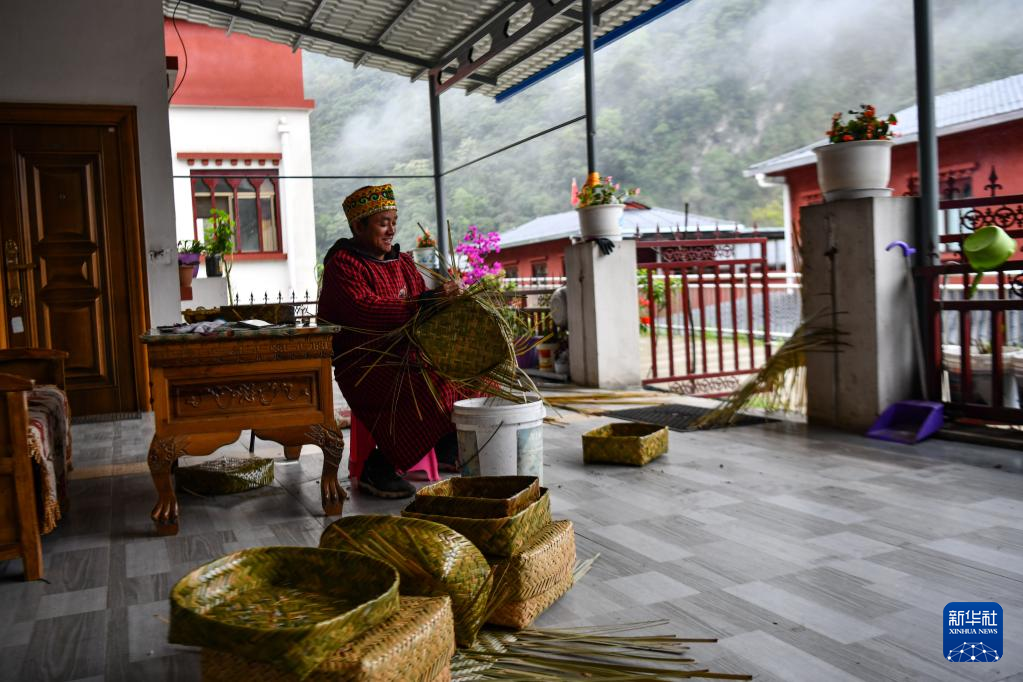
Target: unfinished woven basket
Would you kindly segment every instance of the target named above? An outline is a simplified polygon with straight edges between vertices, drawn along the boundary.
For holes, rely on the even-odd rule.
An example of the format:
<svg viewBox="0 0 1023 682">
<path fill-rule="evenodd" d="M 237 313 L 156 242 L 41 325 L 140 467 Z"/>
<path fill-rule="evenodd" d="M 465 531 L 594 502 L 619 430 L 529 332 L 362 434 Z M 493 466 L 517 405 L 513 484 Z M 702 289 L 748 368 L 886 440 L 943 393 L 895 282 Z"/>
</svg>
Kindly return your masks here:
<svg viewBox="0 0 1023 682">
<path fill-rule="evenodd" d="M 200 495 L 214 495 L 238 493 L 270 485 L 274 479 L 274 464 L 272 459 L 256 457 L 243 458 L 229 457 L 210 461 L 186 467 L 179 467 L 175 474 L 175 481 L 178 489 Z"/>
<path fill-rule="evenodd" d="M 598 428 L 582 435 L 584 463 L 612 463 L 642 466 L 668 451 L 668 427 L 641 423 L 612 423 Z"/>
<path fill-rule="evenodd" d="M 461 380 L 477 379 L 502 364 L 515 364 L 515 352 L 511 341 L 506 334 L 499 317 L 471 296 L 464 295 L 438 303 L 433 311 L 418 322 L 413 330 L 414 342 L 424 355 L 427 363 L 440 374 L 450 379 Z"/>
<path fill-rule="evenodd" d="M 521 553 L 509 558 L 489 559 L 495 575 L 495 586 L 492 592 L 490 611 L 498 609 L 505 604 L 525 601 L 547 593 L 573 574 L 576 561 L 576 549 L 573 525 L 569 520 L 552 522 L 535 535 Z"/>
<path fill-rule="evenodd" d="M 468 518 L 420 513 L 415 500 L 402 512 L 402 516 L 427 520 L 446 525 L 468 538 L 480 551 L 489 556 L 503 557 L 512 556 L 520 552 L 537 532 L 551 522 L 549 493 L 546 488 L 540 488 L 541 494 L 539 499 L 514 516 L 498 518 Z"/>
<path fill-rule="evenodd" d="M 485 558 L 469 540 L 448 527 L 427 520 L 377 515 L 342 517 L 325 528 L 320 539 L 320 547 L 359 552 L 390 564 L 400 573 L 399 591 L 403 595 L 430 596 L 445 595 L 451 597 L 456 639 L 460 645 L 467 646 L 473 642 L 484 620 L 492 584 L 491 570 Z"/>
<path fill-rule="evenodd" d="M 181 579 L 171 591 L 171 621 L 168 639 L 172 643 L 208 647 L 253 660 L 273 663 L 299 676 L 307 675 L 336 650 L 393 615 L 398 609 L 398 574 L 391 566 L 363 555 L 326 549 L 295 547 L 264 547 L 243 550 L 226 556 L 198 568 Z"/>
<path fill-rule="evenodd" d="M 470 518 L 497 518 L 515 516 L 539 498 L 539 481 L 537 477 L 521 476 L 490 476 L 486 477 L 454 477 L 419 489 L 416 494 L 416 511 L 423 513 Z"/>
<path fill-rule="evenodd" d="M 489 616 L 487 623 L 519 629 L 529 627 L 538 616 L 568 591 L 573 585 L 572 571 L 568 571 L 567 575 L 563 575 L 553 584 L 549 590 L 533 598 L 516 602 L 510 602 L 494 610 Z"/>
<path fill-rule="evenodd" d="M 304 679 L 308 682 L 344 681 L 352 682 L 439 682 L 450 678 L 450 661 L 455 649 L 450 601 L 447 597 L 403 597 L 397 613 L 356 639 L 334 652 Z M 296 682 L 302 678 L 275 665 L 251 661 L 236 655 L 205 648 L 201 660 L 203 680 L 207 682 Z"/>
</svg>

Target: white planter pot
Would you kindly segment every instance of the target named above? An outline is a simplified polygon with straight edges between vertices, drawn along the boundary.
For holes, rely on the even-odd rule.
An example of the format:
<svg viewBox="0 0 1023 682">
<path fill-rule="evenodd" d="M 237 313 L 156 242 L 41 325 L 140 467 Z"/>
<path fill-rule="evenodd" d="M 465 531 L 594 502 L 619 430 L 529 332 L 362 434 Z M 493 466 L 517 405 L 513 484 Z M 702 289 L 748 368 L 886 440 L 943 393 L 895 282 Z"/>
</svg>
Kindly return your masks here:
<svg viewBox="0 0 1023 682">
<path fill-rule="evenodd" d="M 893 195 L 888 185 L 891 174 L 891 140 L 860 140 L 848 142 L 830 144 L 816 148 L 818 183 L 826 201 L 872 197 L 885 197 Z"/>
<path fill-rule="evenodd" d="M 604 204 L 584 207 L 577 209 L 580 223 L 580 232 L 584 239 L 606 238 L 611 239 L 620 239 L 621 235 L 620 221 L 624 210 L 624 204 Z"/>
<path fill-rule="evenodd" d="M 412 249 L 412 256 L 417 265 L 420 266 L 420 272 L 427 288 L 431 289 L 439 285 L 439 279 L 432 274 L 439 271 L 439 257 L 438 253 L 434 247 L 423 247 Z"/>
<path fill-rule="evenodd" d="M 496 398 L 474 398 L 457 401 L 454 405 L 452 421 L 456 425 L 460 459 L 463 463 L 462 476 L 502 476 L 506 475 L 535 476 L 543 480 L 543 420 L 546 415 L 545 407 L 540 400 L 524 403 L 514 403 Z"/>
</svg>

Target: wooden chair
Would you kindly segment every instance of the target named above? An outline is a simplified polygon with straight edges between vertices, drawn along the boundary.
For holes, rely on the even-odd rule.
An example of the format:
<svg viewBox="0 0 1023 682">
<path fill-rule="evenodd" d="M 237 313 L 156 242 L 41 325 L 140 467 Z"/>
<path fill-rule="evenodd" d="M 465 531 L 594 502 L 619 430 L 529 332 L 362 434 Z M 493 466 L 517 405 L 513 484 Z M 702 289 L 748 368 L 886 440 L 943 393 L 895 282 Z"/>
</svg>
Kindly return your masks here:
<svg viewBox="0 0 1023 682">
<path fill-rule="evenodd" d="M 67 356 L 66 352 L 41 349 L 0 349 L 0 560 L 22 558 L 26 579 L 35 580 L 43 577 L 42 550 L 34 471 L 28 443 L 28 397 L 36 382 L 65 388 L 64 363 Z"/>
</svg>

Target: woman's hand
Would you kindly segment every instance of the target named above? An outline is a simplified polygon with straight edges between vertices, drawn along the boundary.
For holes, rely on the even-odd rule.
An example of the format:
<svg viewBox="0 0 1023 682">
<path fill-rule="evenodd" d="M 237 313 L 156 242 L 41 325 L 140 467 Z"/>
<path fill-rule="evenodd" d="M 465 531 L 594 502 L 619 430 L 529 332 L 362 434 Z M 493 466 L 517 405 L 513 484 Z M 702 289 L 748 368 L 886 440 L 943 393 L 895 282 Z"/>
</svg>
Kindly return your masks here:
<svg viewBox="0 0 1023 682">
<path fill-rule="evenodd" d="M 449 281 L 445 281 L 438 289 L 439 294 L 444 297 L 455 297 L 461 290 L 461 286 L 460 282 L 453 280 Z"/>
</svg>

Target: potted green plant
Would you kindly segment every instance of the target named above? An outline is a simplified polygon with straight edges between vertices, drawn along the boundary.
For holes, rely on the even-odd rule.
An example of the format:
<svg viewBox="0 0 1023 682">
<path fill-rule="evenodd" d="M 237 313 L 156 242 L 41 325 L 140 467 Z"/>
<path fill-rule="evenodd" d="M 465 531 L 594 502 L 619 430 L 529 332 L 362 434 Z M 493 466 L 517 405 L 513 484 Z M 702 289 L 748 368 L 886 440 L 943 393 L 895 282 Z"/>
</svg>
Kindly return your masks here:
<svg viewBox="0 0 1023 682">
<path fill-rule="evenodd" d="M 579 217 L 581 235 L 585 239 L 607 238 L 612 239 L 619 238 L 621 234 L 620 222 L 624 209 L 624 203 L 629 196 L 634 196 L 640 193 L 639 188 L 622 190 L 619 183 L 614 182 L 612 176 L 603 177 L 594 171 L 584 185 L 573 198 Z"/>
<path fill-rule="evenodd" d="M 203 244 L 198 240 L 182 240 L 177 242 L 180 285 L 184 288 L 189 288 L 194 278 L 198 273 L 200 258 L 203 251 Z"/>
<path fill-rule="evenodd" d="M 849 122 L 843 122 L 841 112 L 833 114 L 830 128 L 826 133 L 829 137 L 829 143 L 814 149 L 817 159 L 818 183 L 826 201 L 872 197 L 892 196 L 892 189 L 888 187 L 891 171 L 892 126 L 898 123 L 893 113 L 883 119 L 877 118 L 874 105 L 863 104 L 859 111 L 849 110 Z"/>
<path fill-rule="evenodd" d="M 208 277 L 219 277 L 224 275 L 223 267 L 226 255 L 233 253 L 235 242 L 235 222 L 226 211 L 213 208 L 204 230 L 204 251 L 206 258 L 206 272 Z"/>
</svg>

